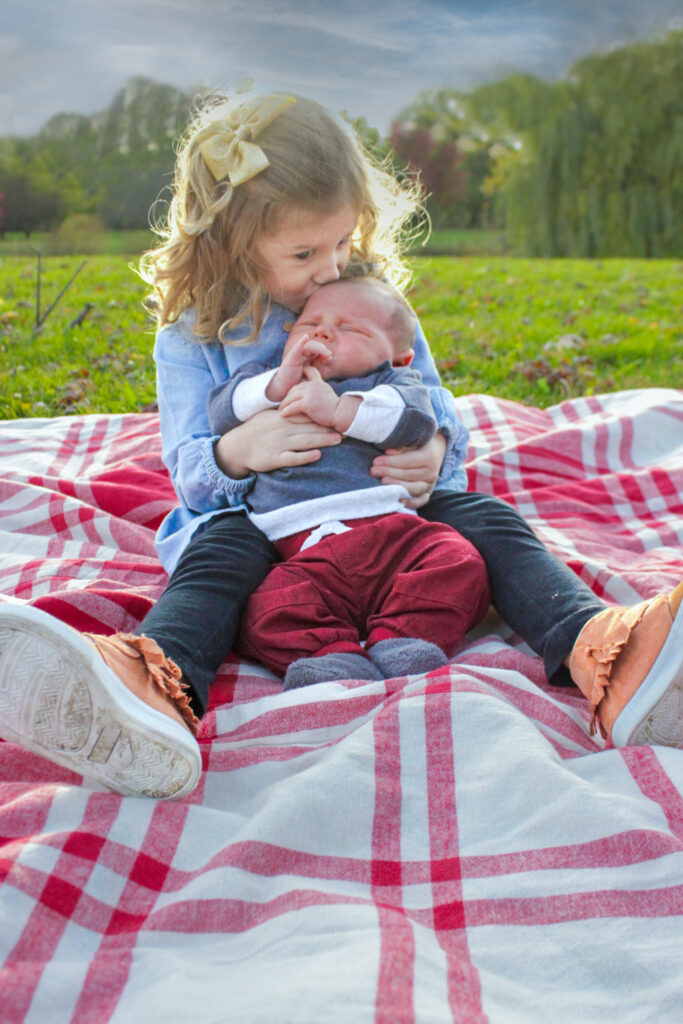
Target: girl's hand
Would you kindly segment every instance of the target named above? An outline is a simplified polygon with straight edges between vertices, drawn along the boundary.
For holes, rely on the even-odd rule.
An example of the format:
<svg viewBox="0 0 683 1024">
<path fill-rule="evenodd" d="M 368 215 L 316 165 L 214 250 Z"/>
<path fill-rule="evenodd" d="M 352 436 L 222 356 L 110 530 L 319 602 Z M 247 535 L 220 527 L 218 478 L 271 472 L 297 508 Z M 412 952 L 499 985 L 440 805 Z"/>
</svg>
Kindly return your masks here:
<svg viewBox="0 0 683 1024">
<path fill-rule="evenodd" d="M 446 439 L 441 433 L 437 433 L 428 443 L 419 448 L 389 450 L 376 457 L 371 468 L 371 474 L 381 479 L 382 484 L 399 484 L 406 488 L 411 495 L 411 499 L 404 499 L 404 503 L 407 507 L 417 509 L 428 502 L 440 472 L 446 448 Z"/>
<path fill-rule="evenodd" d="M 306 416 L 281 417 L 277 409 L 268 409 L 257 414 L 244 423 L 223 435 L 214 445 L 214 454 L 217 464 L 224 474 L 234 479 L 241 479 L 255 472 L 266 472 L 278 468 L 303 465 L 317 461 L 321 456 L 320 448 L 340 443 L 343 435 L 331 428 L 318 425 Z"/>
</svg>

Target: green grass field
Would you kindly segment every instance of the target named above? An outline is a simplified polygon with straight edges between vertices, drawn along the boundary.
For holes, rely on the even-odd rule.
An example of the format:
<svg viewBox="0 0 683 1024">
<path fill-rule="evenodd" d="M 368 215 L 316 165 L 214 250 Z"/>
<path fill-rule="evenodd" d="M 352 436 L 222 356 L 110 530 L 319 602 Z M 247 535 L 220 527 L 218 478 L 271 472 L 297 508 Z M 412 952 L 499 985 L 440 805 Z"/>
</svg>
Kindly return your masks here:
<svg viewBox="0 0 683 1024">
<path fill-rule="evenodd" d="M 499 258 L 431 258 L 423 260 L 410 299 L 420 319 L 444 379 L 455 393 L 483 392 L 543 407 L 568 397 L 633 388 L 657 386 L 683 387 L 683 333 L 681 329 L 681 262 L 674 261 L 622 260 L 542 260 Z"/>
<path fill-rule="evenodd" d="M 681 263 L 674 261 L 605 260 L 601 261 L 529 260 L 487 255 L 482 257 L 418 257 L 415 262 L 415 281 L 409 297 L 419 316 L 445 382 L 457 394 L 481 392 L 544 407 L 573 396 L 646 386 L 683 386 L 683 343 L 681 329 Z M 41 308 L 46 309 L 85 257 L 86 265 L 36 334 L 35 325 L 36 260 L 29 254 L 0 256 L 0 419 L 76 413 L 138 411 L 153 408 L 155 389 L 152 351 L 154 330 L 142 307 L 145 287 L 128 264 L 136 259 L 120 255 L 43 257 Z M 89 303 L 91 307 L 79 326 L 73 324 Z"/>
</svg>

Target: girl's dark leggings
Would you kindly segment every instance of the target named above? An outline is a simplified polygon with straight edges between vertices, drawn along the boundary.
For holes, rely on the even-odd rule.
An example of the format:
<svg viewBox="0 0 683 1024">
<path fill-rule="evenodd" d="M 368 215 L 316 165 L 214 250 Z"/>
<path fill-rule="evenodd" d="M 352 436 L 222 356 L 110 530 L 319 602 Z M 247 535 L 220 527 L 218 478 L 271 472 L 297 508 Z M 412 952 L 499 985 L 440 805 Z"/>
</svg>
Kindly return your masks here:
<svg viewBox="0 0 683 1024">
<path fill-rule="evenodd" d="M 419 513 L 425 518 L 453 526 L 479 550 L 488 568 L 494 605 L 501 618 L 537 653 L 543 657 L 547 678 L 561 686 L 571 682 L 562 664 L 586 621 L 606 607 L 568 567 L 546 549 L 516 510 L 496 497 L 470 492 L 454 493 L 437 491 Z M 249 595 L 261 583 L 277 556 L 269 541 L 242 512 L 215 516 L 185 549 L 166 588 L 136 631 L 154 638 L 166 654 L 178 664 L 192 691 L 194 711 L 200 716 L 206 708 L 210 684 L 233 645 L 243 608 Z"/>
</svg>

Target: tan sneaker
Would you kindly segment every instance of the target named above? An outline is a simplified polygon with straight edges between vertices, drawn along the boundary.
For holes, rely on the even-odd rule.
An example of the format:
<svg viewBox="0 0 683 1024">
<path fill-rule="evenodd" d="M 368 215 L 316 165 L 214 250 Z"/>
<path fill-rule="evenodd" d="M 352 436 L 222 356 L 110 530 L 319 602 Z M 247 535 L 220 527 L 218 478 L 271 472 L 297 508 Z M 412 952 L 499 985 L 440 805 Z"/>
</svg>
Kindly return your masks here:
<svg viewBox="0 0 683 1024">
<path fill-rule="evenodd" d="M 182 686 L 180 670 L 151 639 L 127 634 L 88 638 L 35 607 L 4 602 L 0 606 L 0 736 L 123 795 L 176 799 L 188 795 L 196 786 L 201 774 L 201 757 L 195 736 L 197 724 Z"/>
<path fill-rule="evenodd" d="M 658 596 L 633 607 L 608 608 L 593 618 L 585 625 L 575 643 L 569 665 L 571 676 L 592 705 L 591 734 L 595 732 L 596 721 L 604 738 L 610 737 L 616 746 L 655 744 L 683 748 L 683 582 L 670 594 Z"/>
</svg>

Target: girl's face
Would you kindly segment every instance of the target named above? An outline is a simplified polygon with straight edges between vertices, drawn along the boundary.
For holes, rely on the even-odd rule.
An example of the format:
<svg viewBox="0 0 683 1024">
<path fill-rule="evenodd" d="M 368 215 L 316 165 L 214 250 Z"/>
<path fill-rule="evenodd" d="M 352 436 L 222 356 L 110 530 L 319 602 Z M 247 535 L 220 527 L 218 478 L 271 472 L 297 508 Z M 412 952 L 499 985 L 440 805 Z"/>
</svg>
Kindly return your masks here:
<svg viewBox="0 0 683 1024">
<path fill-rule="evenodd" d="M 357 211 L 350 205 L 343 205 L 327 215 L 292 206 L 275 233 L 263 236 L 256 244 L 256 254 L 262 266 L 260 284 L 271 298 L 295 313 L 300 312 L 308 298 L 322 285 L 340 278 L 348 263 L 350 255 L 351 237 L 358 221 Z"/>
</svg>

